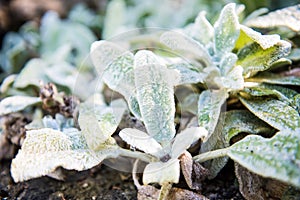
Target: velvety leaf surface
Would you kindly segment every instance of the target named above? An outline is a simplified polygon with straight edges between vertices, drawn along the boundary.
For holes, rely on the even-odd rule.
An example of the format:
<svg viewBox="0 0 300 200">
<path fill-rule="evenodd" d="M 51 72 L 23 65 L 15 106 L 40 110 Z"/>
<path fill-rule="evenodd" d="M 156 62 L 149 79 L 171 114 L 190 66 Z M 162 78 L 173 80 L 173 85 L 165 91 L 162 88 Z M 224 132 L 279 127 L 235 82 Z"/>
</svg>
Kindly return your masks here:
<svg viewBox="0 0 300 200">
<path fill-rule="evenodd" d="M 198 103 L 198 119 L 199 125 L 200 127 L 204 127 L 208 132 L 208 136 L 204 139 L 205 141 L 210 137 L 214 130 L 217 124 L 221 109 L 222 106 L 226 100 L 228 96 L 228 94 L 226 90 L 214 90 L 216 91 L 204 90 L 200 95 Z"/>
<path fill-rule="evenodd" d="M 252 76 L 258 72 L 261 71 L 267 70 L 272 64 L 273 63 L 279 59 L 285 56 L 289 53 L 291 46 L 291 44 L 282 40 L 280 40 L 277 44 L 267 49 L 263 49 L 258 43 L 253 43 L 246 46 L 240 49 L 237 54 L 238 58 L 238 60 L 236 64 L 242 66 L 244 69 L 243 74 L 246 78 Z"/>
<path fill-rule="evenodd" d="M 163 33 L 160 39 L 162 43 L 166 45 L 172 49 L 173 50 L 182 52 L 186 57 L 193 55 L 193 58 L 199 60 L 205 64 L 205 66 L 209 66 L 213 65 L 212 62 L 211 58 L 204 46 L 202 45 L 198 42 L 188 37 L 182 33 L 177 32 L 173 31 Z"/>
<path fill-rule="evenodd" d="M 149 64 L 147 65 L 141 65 L 135 66 L 135 83 L 137 87 L 137 97 L 139 104 L 142 118 L 145 124 L 148 134 L 160 143 L 168 143 L 173 138 L 175 134 L 174 119 L 175 112 L 174 91 L 174 85 L 176 77 L 172 76 L 172 71 L 165 66 L 157 64 Z M 143 52 L 141 52 L 135 56 L 144 57 Z"/>
<path fill-rule="evenodd" d="M 0 115 L 3 115 L 15 112 L 20 111 L 31 105 L 33 105 L 41 102 L 41 99 L 38 97 L 20 96 L 12 96 L 10 97 L 4 98 L 0 103 Z"/>
<path fill-rule="evenodd" d="M 24 88 L 30 85 L 33 85 L 39 87 L 40 85 L 40 81 L 47 82 L 49 81 L 49 77 L 48 79 L 44 71 L 47 69 L 48 65 L 44 60 L 40 59 L 31 59 L 30 61 L 26 63 L 26 64 L 19 74 L 18 74 L 15 82 L 14 83 L 14 87 L 19 88 Z"/>
<path fill-rule="evenodd" d="M 237 39 L 238 39 L 240 33 L 240 27 L 237 14 L 236 15 L 235 4 L 231 3 L 232 4 L 227 4 L 222 10 L 220 15 L 217 21 L 215 22 L 214 27 L 215 31 L 214 34 L 215 50 L 218 55 L 221 55 L 225 53 L 230 52 L 234 47 Z"/>
<path fill-rule="evenodd" d="M 178 183 L 179 181 L 180 171 L 180 167 L 179 160 L 177 159 L 172 159 L 164 163 L 162 162 L 155 162 L 148 164 L 144 170 L 143 175 L 143 183 L 147 185 L 147 184 L 152 183 L 158 183 L 162 185 L 166 183 Z"/>
<path fill-rule="evenodd" d="M 270 35 L 263 35 L 260 33 L 252 29 L 245 26 L 241 25 L 241 32 L 239 38 L 236 43 L 235 46 L 236 49 L 240 49 L 247 45 L 248 45 L 254 42 L 260 45 L 261 48 L 265 50 L 273 46 L 279 42 L 280 40 L 280 36 L 276 34 Z"/>
<path fill-rule="evenodd" d="M 102 146 L 111 136 L 117 128 L 121 120 L 124 110 L 125 112 L 125 107 L 118 107 L 114 109 L 111 107 L 103 106 L 99 106 L 91 104 L 84 103 L 80 105 L 80 111 L 78 121 L 83 134 L 90 149 L 95 150 L 95 151 L 102 147 Z"/>
<path fill-rule="evenodd" d="M 297 5 L 285 8 L 271 12 L 269 14 L 248 20 L 248 21 L 244 24 L 251 27 L 260 28 L 272 28 L 280 26 L 288 27 L 290 29 L 295 32 L 299 32 L 300 30 L 300 22 L 299 24 L 300 16 L 300 5 Z"/>
<path fill-rule="evenodd" d="M 163 149 L 162 148 L 160 144 L 154 139 L 147 134 L 142 131 L 135 129 L 130 128 L 126 128 L 122 130 L 121 130 L 119 134 L 119 135 L 125 142 L 129 144 L 134 148 L 140 149 L 146 153 L 148 153 L 154 155 L 158 155 L 159 151 Z"/>
<path fill-rule="evenodd" d="M 249 81 L 260 82 L 273 84 L 284 85 L 291 85 L 300 86 L 300 77 L 294 76 L 285 76 L 277 74 L 269 73 L 270 72 L 265 72 L 253 77 L 249 78 Z"/>
<path fill-rule="evenodd" d="M 296 129 L 300 127 L 300 117 L 298 113 L 295 109 L 291 107 L 287 104 L 281 101 L 274 99 L 248 99 L 240 97 L 241 102 L 254 114 L 261 119 L 269 124 L 275 128 L 279 130 L 289 130 L 292 132 L 296 130 Z"/>
<path fill-rule="evenodd" d="M 56 168 L 61 167 L 71 170 L 85 170 L 94 167 L 107 157 L 114 157 L 118 156 L 118 151 L 113 147 L 107 147 L 102 149 L 104 151 L 94 152 L 89 149 L 83 136 L 78 130 L 74 129 L 71 132 L 65 133 L 47 128 L 29 131 L 28 131 L 24 142 L 21 149 L 14 160 L 12 160 L 11 171 L 12 176 L 16 182 L 22 181 L 37 177 L 43 176 L 54 172 Z"/>
<path fill-rule="evenodd" d="M 194 23 L 187 27 L 186 26 L 185 32 L 194 39 L 198 41 L 202 44 L 205 45 L 209 44 L 212 40 L 214 36 L 214 29 L 212 25 L 210 23 L 205 17 L 206 13 L 205 11 L 201 11 L 196 18 Z"/>
<path fill-rule="evenodd" d="M 228 156 L 249 170 L 254 172 L 264 177 L 272 178 L 286 182 L 298 187 L 300 186 L 300 169 L 299 171 L 300 163 L 300 138 L 299 133 L 292 133 L 288 130 L 280 132 L 279 131 L 276 135 L 269 139 L 258 136 L 251 135 L 246 137 L 242 140 L 238 142 L 231 146 L 228 152 Z"/>
<path fill-rule="evenodd" d="M 129 107 L 131 111 L 136 117 L 140 119 L 140 112 L 136 97 L 136 93 L 134 78 L 134 56 L 131 52 L 127 51 L 121 47 L 111 42 L 105 41 L 97 41 L 92 44 L 91 49 L 91 57 L 94 64 L 99 74 L 103 79 L 106 84 L 113 90 L 118 92 L 123 95 L 126 99 Z"/>
<path fill-rule="evenodd" d="M 171 157 L 173 158 L 177 158 L 183 153 L 195 142 L 202 138 L 202 139 L 208 135 L 207 130 L 204 129 L 206 128 L 198 127 L 190 127 L 192 128 L 187 128 L 180 133 L 176 135 L 174 142 L 172 146 L 172 151 Z"/>
</svg>

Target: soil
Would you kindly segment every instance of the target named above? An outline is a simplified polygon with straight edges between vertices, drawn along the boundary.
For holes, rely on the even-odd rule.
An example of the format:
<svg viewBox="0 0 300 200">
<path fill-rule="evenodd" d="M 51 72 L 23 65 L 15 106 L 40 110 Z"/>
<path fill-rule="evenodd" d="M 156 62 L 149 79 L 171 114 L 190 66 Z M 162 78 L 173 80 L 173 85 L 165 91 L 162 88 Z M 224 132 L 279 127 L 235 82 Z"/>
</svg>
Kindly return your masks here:
<svg viewBox="0 0 300 200">
<path fill-rule="evenodd" d="M 63 174 L 67 177 L 65 181 L 59 181 L 49 177 L 43 177 L 15 184 L 10 175 L 10 161 L 4 161 L 0 163 L 0 198 L 4 200 L 16 199 L 21 200 L 25 200 L 29 199 L 34 200 L 43 200 L 47 199 L 52 200 L 71 200 L 75 199 L 80 200 L 89 199 L 98 200 L 132 200 L 137 199 L 137 190 L 133 183 L 131 174 L 117 171 L 104 165 L 95 167 L 90 170 L 80 172 L 63 170 Z M 209 181 L 207 180 L 203 182 L 202 189 L 202 194 L 212 200 L 223 199 L 228 199 L 236 200 L 243 199 L 239 191 L 237 182 L 232 171 L 228 171 L 233 167 L 231 161 L 228 166 L 223 169 L 216 179 Z"/>
</svg>

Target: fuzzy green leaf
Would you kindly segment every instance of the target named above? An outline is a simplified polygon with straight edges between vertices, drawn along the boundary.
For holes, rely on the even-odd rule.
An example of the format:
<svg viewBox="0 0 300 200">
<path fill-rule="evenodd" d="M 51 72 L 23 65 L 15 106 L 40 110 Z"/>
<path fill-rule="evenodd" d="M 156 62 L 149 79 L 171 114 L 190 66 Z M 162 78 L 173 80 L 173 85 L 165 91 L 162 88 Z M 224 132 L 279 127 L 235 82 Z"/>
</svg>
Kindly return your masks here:
<svg viewBox="0 0 300 200">
<path fill-rule="evenodd" d="M 218 90 L 214 91 L 204 90 L 200 95 L 198 103 L 198 122 L 200 127 L 204 127 L 208 132 L 207 136 L 204 140 L 206 141 L 211 135 L 213 133 L 218 121 L 221 110 L 222 105 L 223 105 L 228 97 L 228 94 L 226 90 Z"/>
<path fill-rule="evenodd" d="M 232 53 L 226 53 L 222 58 L 222 59 L 220 63 L 220 71 L 222 76 L 226 76 L 234 67 L 237 60 L 238 59 L 236 55 Z"/>
<path fill-rule="evenodd" d="M 160 183 L 158 184 L 162 185 L 165 183 L 177 183 L 179 182 L 180 172 L 180 167 L 179 160 L 177 159 L 171 159 L 165 163 L 161 162 L 154 162 L 147 165 L 144 170 L 143 175 L 143 183 L 146 185 L 150 183 Z"/>
<path fill-rule="evenodd" d="M 110 138 L 117 128 L 121 120 L 123 113 L 125 110 L 125 106 L 114 107 L 98 106 L 96 105 L 84 103 L 80 105 L 80 109 L 78 121 L 83 134 L 90 149 L 94 150 L 98 150 Z"/>
<path fill-rule="evenodd" d="M 271 127 L 263 121 L 258 118 L 251 113 L 245 110 L 231 110 L 233 111 L 226 112 L 226 117 L 224 123 L 223 129 L 222 130 L 223 134 L 225 134 L 226 141 L 229 143 L 232 138 L 240 133 L 258 134 L 262 134 L 264 133 L 269 134 L 273 132 Z"/>
<path fill-rule="evenodd" d="M 124 0 L 114 0 L 109 2 L 106 10 L 106 14 L 104 23 L 103 34 L 103 38 L 106 39 L 110 38 L 117 34 L 119 30 L 118 30 L 123 24 L 126 18 L 125 16 L 125 12 L 126 6 Z"/>
<path fill-rule="evenodd" d="M 194 39 L 200 42 L 201 44 L 206 45 L 212 42 L 214 34 L 214 29 L 212 25 L 210 23 L 205 17 L 206 13 L 205 11 L 201 11 L 196 18 L 194 23 L 189 26 L 185 28 L 185 32 Z"/>
<path fill-rule="evenodd" d="M 59 50 L 62 46 L 63 43 L 70 47 L 65 48 L 66 52 L 62 53 L 68 56 L 68 61 L 75 63 L 76 66 L 82 65 L 82 62 L 86 57 L 92 42 L 96 40 L 95 36 L 91 30 L 82 24 L 66 20 L 60 20 L 58 14 L 52 11 L 48 11 L 43 17 L 41 23 L 41 29 L 40 27 L 42 45 L 40 50 L 43 58 L 51 62 L 57 62 L 56 58 L 52 56 L 61 56 L 60 55 L 53 53 Z M 72 55 L 72 49 L 76 51 L 76 56 Z M 76 32 L 76 34 L 73 33 Z"/>
<path fill-rule="evenodd" d="M 223 77 L 217 77 L 213 80 L 215 81 L 219 88 L 225 88 L 229 90 L 240 90 L 244 88 L 243 67 L 242 69 L 242 67 L 238 65 L 239 66 L 234 66 L 231 71 L 229 71 L 227 75 Z"/>
<path fill-rule="evenodd" d="M 14 87 L 19 88 L 24 88 L 30 85 L 33 85 L 39 87 L 40 85 L 40 81 L 43 81 L 44 83 L 49 82 L 49 78 L 46 76 L 45 71 L 47 69 L 48 65 L 44 60 L 40 59 L 30 59 L 32 60 L 28 61 L 24 67 L 18 75 L 14 83 Z"/>
<path fill-rule="evenodd" d="M 126 128 L 122 130 L 121 130 L 119 134 L 119 135 L 125 142 L 129 144 L 134 148 L 140 149 L 146 153 L 153 154 L 151 155 L 159 156 L 159 153 L 162 149 L 161 145 L 154 139 L 147 134 L 142 131 L 135 129 L 130 128 Z"/>
<path fill-rule="evenodd" d="M 279 59 L 287 55 L 289 52 L 291 48 L 291 44 L 282 40 L 281 39 L 278 43 L 273 46 L 269 48 L 264 50 L 258 43 L 254 43 L 250 44 L 239 50 L 237 54 L 238 58 L 237 65 L 241 65 L 244 69 L 243 73 L 246 78 L 252 76 L 257 73 L 257 72 L 266 70 L 271 67 L 272 64 Z"/>
<path fill-rule="evenodd" d="M 241 102 L 254 114 L 258 117 L 272 126 L 277 129 L 282 131 L 285 130 L 295 131 L 296 129 L 300 127 L 300 117 L 297 111 L 284 102 L 274 99 L 248 99 L 240 97 Z"/>
<path fill-rule="evenodd" d="M 221 149 L 228 147 L 230 143 L 231 138 L 238 135 L 240 133 L 256 134 L 260 134 L 264 133 L 269 134 L 273 132 L 272 128 L 248 111 L 244 110 L 232 110 L 221 115 L 214 133 L 206 142 L 202 144 L 201 149 L 202 153 L 214 150 Z M 209 177 L 211 179 L 215 178 L 222 168 L 224 167 L 228 160 L 228 157 L 220 157 L 222 158 L 217 158 L 210 161 L 205 162 L 204 166 L 211 171 Z"/>
<path fill-rule="evenodd" d="M 199 83 L 203 82 L 204 76 L 204 74 L 194 70 L 195 69 L 192 69 L 190 64 L 186 63 L 176 63 L 168 66 L 169 69 L 172 69 L 179 73 L 180 79 L 178 85 L 184 84 L 188 84 Z"/>
<path fill-rule="evenodd" d="M 162 43 L 166 45 L 172 49 L 172 50 L 179 51 L 187 57 L 191 57 L 201 62 L 206 66 L 210 66 L 214 65 L 209 54 L 203 45 L 181 33 L 173 31 L 171 31 L 163 34 L 162 34 L 160 39 Z"/>
<path fill-rule="evenodd" d="M 27 131 L 26 137 L 21 149 L 17 155 L 12 161 L 11 168 L 11 172 L 13 179 L 17 182 L 46 175 L 54 172 L 56 168 L 61 167 L 71 170 L 83 170 L 91 168 L 97 165 L 104 159 L 108 157 L 118 157 L 118 152 L 115 146 L 107 146 L 100 151 L 96 152 L 89 150 L 83 135 L 78 130 L 74 129 L 71 131 L 65 133 L 47 128 L 42 129 Z"/>
<path fill-rule="evenodd" d="M 160 142 L 164 147 L 164 143 L 168 143 L 173 138 L 175 134 L 174 119 L 175 112 L 174 91 L 174 85 L 177 81 L 178 77 L 173 77 L 173 71 L 167 68 L 166 66 L 157 64 L 151 64 L 151 60 L 154 60 L 149 58 L 150 64 L 143 61 L 135 63 L 135 81 L 137 88 L 137 97 L 140 108 L 142 118 L 145 124 L 147 131 L 156 141 Z M 156 56 L 150 52 L 146 51 L 140 51 L 134 56 L 136 61 L 143 60 L 139 58 L 142 58 L 152 57 Z M 139 63 L 144 64 L 146 65 L 139 65 Z"/>
<path fill-rule="evenodd" d="M 251 19 L 246 22 L 245 25 L 252 27 L 259 28 L 272 28 L 281 26 L 286 27 L 290 29 L 295 32 L 299 32 L 300 30 L 300 22 L 299 24 L 300 16 L 300 5 L 296 5 L 290 7 L 284 8 L 280 10 L 277 10 L 266 15 Z"/>
<path fill-rule="evenodd" d="M 190 127 L 192 128 L 187 128 L 180 133 L 176 135 L 175 139 L 172 146 L 172 151 L 171 149 L 172 154 L 171 157 L 173 158 L 177 158 L 189 148 L 193 143 L 202 138 L 202 139 L 206 137 L 207 137 L 207 130 L 201 127 Z"/>
<path fill-rule="evenodd" d="M 265 50 L 273 46 L 279 42 L 280 40 L 280 36 L 275 34 L 273 35 L 263 35 L 260 33 L 252 29 L 245 26 L 241 25 L 241 32 L 239 38 L 236 43 L 235 46 L 236 49 L 240 49 L 247 45 L 248 45 L 254 42 L 260 45 L 261 48 Z"/>
<path fill-rule="evenodd" d="M 295 186 L 300 187 L 300 144 L 300 140 L 299 131 L 296 133 L 292 133 L 287 130 L 286 131 L 278 132 L 276 135 L 269 139 L 264 138 L 260 136 L 256 136 L 252 135 L 246 137 L 242 140 L 236 143 L 230 147 L 228 153 L 227 153 L 230 158 L 237 162 L 251 171 L 264 177 L 272 178 L 291 184 Z"/>
<path fill-rule="evenodd" d="M 0 103 L 0 115 L 3 115 L 11 113 L 20 111 L 26 108 L 27 107 L 41 102 L 41 99 L 38 97 L 20 96 L 11 96 L 13 97 L 8 97 L 3 99 Z"/>
<path fill-rule="evenodd" d="M 240 26 L 236 12 L 234 3 L 232 3 L 226 5 L 221 12 L 221 13 L 217 21 L 215 22 L 214 27 L 215 31 L 214 33 L 215 47 L 214 47 L 217 54 L 221 56 L 225 53 L 230 52 L 234 47 L 237 39 L 238 39 L 240 32 Z"/>
<path fill-rule="evenodd" d="M 254 77 L 252 77 L 248 79 L 249 81 L 258 82 L 268 83 L 272 84 L 285 85 L 291 85 L 300 86 L 300 77 L 294 76 L 284 76 L 276 74 L 264 72 Z"/>
<path fill-rule="evenodd" d="M 139 119 L 141 118 L 139 108 L 137 101 L 135 92 L 134 73 L 133 66 L 134 68 L 134 55 L 130 52 L 111 42 L 105 41 L 97 41 L 92 44 L 91 49 L 91 56 L 93 63 L 101 77 L 102 77 L 104 81 L 111 89 L 116 91 L 123 95 L 127 101 L 130 109 L 133 114 Z"/>
</svg>

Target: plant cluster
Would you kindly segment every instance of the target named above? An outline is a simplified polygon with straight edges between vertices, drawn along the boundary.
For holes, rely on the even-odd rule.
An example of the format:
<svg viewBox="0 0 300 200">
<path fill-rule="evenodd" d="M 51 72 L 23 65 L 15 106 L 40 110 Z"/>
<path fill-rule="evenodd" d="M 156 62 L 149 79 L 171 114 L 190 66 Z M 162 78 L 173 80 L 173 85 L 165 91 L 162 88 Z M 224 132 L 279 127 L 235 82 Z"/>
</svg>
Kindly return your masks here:
<svg viewBox="0 0 300 200">
<path fill-rule="evenodd" d="M 197 189 L 204 178 L 214 179 L 227 162 L 229 158 L 246 169 L 262 177 L 271 178 L 296 188 L 300 188 L 300 112 L 299 75 L 284 71 L 288 65 L 299 58 L 297 49 L 292 49 L 291 43 L 283 39 L 277 34 L 262 34 L 250 27 L 264 28 L 279 33 L 287 39 L 299 35 L 299 27 L 292 25 L 290 20 L 282 20 L 291 13 L 299 11 L 299 5 L 259 16 L 262 12 L 255 13 L 246 18 L 241 17 L 244 6 L 231 3 L 224 7 L 216 21 L 212 24 L 207 20 L 205 12 L 200 12 L 194 22 L 180 29 L 155 33 L 155 37 L 138 38 L 139 48 L 143 44 L 149 44 L 149 38 L 154 42 L 152 47 L 136 50 L 137 40 L 123 41 L 123 45 L 107 40 L 93 42 L 95 37 L 78 24 L 78 28 L 81 40 L 70 37 L 71 33 L 59 40 L 45 40 L 52 49 L 43 50 L 43 43 L 40 48 L 42 59 L 38 58 L 30 60 L 18 76 L 6 80 L 6 84 L 1 89 L 16 95 L 4 98 L 0 103 L 0 114 L 5 115 L 27 109 L 31 106 L 45 103 L 41 97 L 21 96 L 17 89 L 39 84 L 38 80 L 50 81 L 69 89 L 76 95 L 85 100 L 80 103 L 74 116 L 59 114 L 44 117 L 38 112 L 31 123 L 26 126 L 26 137 L 18 154 L 12 161 L 11 174 L 16 182 L 46 175 L 54 176 L 58 167 L 79 170 L 90 169 L 107 159 L 122 156 L 139 160 L 146 163 L 143 173 L 142 181 L 144 186 L 139 185 L 139 179 L 134 175 L 136 184 L 139 190 L 148 184 L 158 184 L 160 189 L 157 199 L 167 199 L 173 185 L 179 182 L 181 170 L 189 189 Z M 79 70 L 76 66 L 84 53 L 83 49 L 91 45 L 90 57 L 99 77 L 111 90 L 121 94 L 121 98 L 105 101 L 103 93 L 99 90 L 83 93 L 70 87 L 76 85 L 73 78 Z M 43 37 L 53 38 L 61 31 L 67 31 L 67 26 L 76 22 L 60 21 L 55 14 L 49 13 L 45 16 L 41 31 Z M 144 125 L 143 131 L 130 127 L 117 130 L 125 113 L 132 115 Z M 83 89 L 88 88 L 90 83 L 89 63 L 77 79 L 84 80 Z M 51 95 L 51 102 L 64 105 L 64 95 L 55 91 Z M 193 176 L 195 166 L 202 169 L 203 177 L 195 180 Z M 184 125 L 180 122 L 181 118 L 195 119 L 195 123 Z M 68 39 L 77 41 L 58 48 L 58 44 Z M 278 16 L 283 17 L 266 27 L 262 24 L 262 20 L 273 22 Z M 118 138 L 130 145 L 129 149 L 117 142 Z M 70 60 L 75 66 L 70 66 L 64 60 Z M 50 23 L 52 32 L 45 30 Z M 251 198 L 241 191 L 245 198 Z M 132 172 L 137 173 L 137 165 Z M 13 83 L 14 88 L 7 87 Z M 75 48 L 76 56 L 72 55 Z M 287 57 L 292 50 L 292 56 Z M 284 191 L 290 190 L 287 186 Z"/>
</svg>

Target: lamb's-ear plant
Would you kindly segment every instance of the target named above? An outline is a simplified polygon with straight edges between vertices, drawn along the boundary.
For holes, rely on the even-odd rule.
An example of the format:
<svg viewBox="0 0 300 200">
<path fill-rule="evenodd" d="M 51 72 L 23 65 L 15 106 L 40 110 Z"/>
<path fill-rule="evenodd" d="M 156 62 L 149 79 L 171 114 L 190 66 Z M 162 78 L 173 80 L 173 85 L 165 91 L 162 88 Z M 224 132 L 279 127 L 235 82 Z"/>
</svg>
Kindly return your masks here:
<svg viewBox="0 0 300 200">
<path fill-rule="evenodd" d="M 81 130 L 72 127 L 68 127 L 58 130 L 54 127 L 41 128 L 27 131 L 24 142 L 16 157 L 12 160 L 11 169 L 12 178 L 17 182 L 51 174 L 59 167 L 81 171 L 87 169 L 91 168 L 97 165 L 107 158 L 114 158 L 121 155 L 137 158 L 148 162 L 152 159 L 145 154 L 130 151 L 119 147 L 111 136 L 116 129 L 122 117 L 123 113 L 126 108 L 123 101 L 117 100 L 112 102 L 110 106 L 103 104 L 98 104 L 93 101 L 93 105 L 88 101 L 80 105 L 79 118 L 79 123 Z"/>
<path fill-rule="evenodd" d="M 178 183 L 180 174 L 179 156 L 185 152 L 192 144 L 202 138 L 206 137 L 207 132 L 204 128 L 196 127 L 183 130 L 181 133 L 175 136 L 175 129 L 174 118 L 175 114 L 174 87 L 178 81 L 177 73 L 173 72 L 160 62 L 152 52 L 143 50 L 136 52 L 134 62 L 134 74 L 137 98 L 142 118 L 146 127 L 148 134 L 138 130 L 126 128 L 120 131 L 120 137 L 130 145 L 156 157 L 157 161 L 149 163 L 144 170 L 143 175 L 143 183 L 146 185 L 150 183 L 158 183 L 162 186 L 160 198 L 166 195 L 166 191 L 171 183 Z"/>
<path fill-rule="evenodd" d="M 200 93 L 198 104 L 198 119 L 199 125 L 205 127 L 208 131 L 208 135 L 201 147 L 201 153 L 196 160 L 200 160 L 206 156 L 210 155 L 210 151 L 214 149 L 221 149 L 229 146 L 229 143 L 222 142 L 228 133 L 224 132 L 223 133 L 216 129 L 217 124 L 222 122 L 220 115 L 221 107 L 226 101 L 228 97 L 239 98 L 248 110 L 259 118 L 278 130 L 283 131 L 278 135 L 283 135 L 287 130 L 295 135 L 300 125 L 300 120 L 297 108 L 287 99 L 292 98 L 299 98 L 294 92 L 287 89 L 284 91 L 275 87 L 268 89 L 266 85 L 261 83 L 299 85 L 299 77 L 285 77 L 264 72 L 263 71 L 270 70 L 275 64 L 291 62 L 284 58 L 290 51 L 291 46 L 288 42 L 281 40 L 279 35 L 263 35 L 239 23 L 234 4 L 228 4 L 222 11 L 218 19 L 213 26 L 205 19 L 204 13 L 200 13 L 194 24 L 191 25 L 181 33 L 171 32 L 167 32 L 161 36 L 161 41 L 172 49 L 178 52 L 192 60 L 200 62 L 202 66 L 202 70 L 198 68 L 199 73 L 199 77 L 203 77 L 201 83 L 209 89 Z M 264 174 L 258 169 L 251 167 L 240 160 L 236 160 L 249 169 L 263 176 L 276 177 L 279 172 L 274 169 L 272 174 Z M 211 172 L 216 175 L 219 170 L 224 166 L 224 160 L 214 160 L 215 164 L 210 163 Z M 199 29 L 206 29 L 208 34 L 197 35 Z M 245 154 L 243 159 L 256 159 L 249 154 Z M 292 177 L 288 176 L 284 181 L 292 182 Z M 190 70 L 191 78 L 195 72 L 187 68 L 185 72 Z M 291 168 L 295 169 L 296 165 L 291 164 Z M 176 68 L 176 64 L 172 64 L 172 68 Z M 179 63 L 178 67 L 184 66 Z M 297 147 L 294 146 L 295 154 Z M 298 185 L 297 181 L 292 184 Z M 219 153 L 225 151 L 215 151 Z M 281 151 L 279 147 L 277 151 Z"/>
<path fill-rule="evenodd" d="M 115 44 L 105 41 L 100 41 L 93 44 L 91 50 L 92 59 L 98 71 L 102 76 L 104 81 L 108 86 L 124 95 L 133 114 L 144 122 L 146 129 L 148 133 L 133 129 L 122 129 L 119 136 L 125 141 L 132 146 L 156 157 L 153 161 L 145 167 L 143 179 L 144 184 L 154 183 L 158 183 L 162 185 L 161 196 L 164 196 L 165 188 L 169 188 L 168 185 L 174 183 L 178 183 L 180 172 L 179 157 L 190 145 L 201 137 L 206 136 L 206 130 L 198 128 L 186 130 L 176 137 L 173 144 L 171 142 L 175 135 L 175 126 L 174 122 L 175 110 L 174 87 L 179 81 L 179 77 L 177 72 L 168 68 L 160 61 L 158 57 L 151 52 L 145 50 L 139 51 L 134 55 L 128 51 L 122 49 Z M 132 106 L 132 100 L 135 100 L 135 107 Z M 184 137 L 191 137 L 184 142 Z"/>
</svg>

